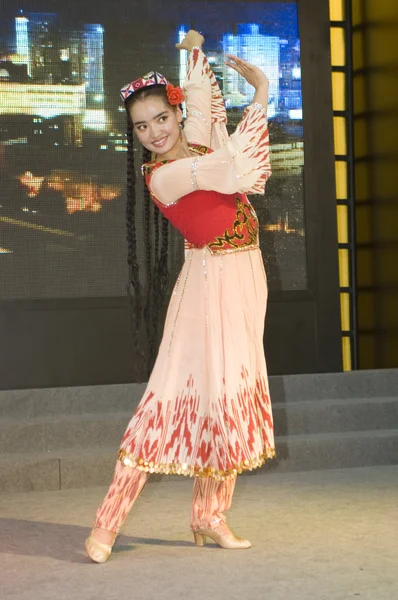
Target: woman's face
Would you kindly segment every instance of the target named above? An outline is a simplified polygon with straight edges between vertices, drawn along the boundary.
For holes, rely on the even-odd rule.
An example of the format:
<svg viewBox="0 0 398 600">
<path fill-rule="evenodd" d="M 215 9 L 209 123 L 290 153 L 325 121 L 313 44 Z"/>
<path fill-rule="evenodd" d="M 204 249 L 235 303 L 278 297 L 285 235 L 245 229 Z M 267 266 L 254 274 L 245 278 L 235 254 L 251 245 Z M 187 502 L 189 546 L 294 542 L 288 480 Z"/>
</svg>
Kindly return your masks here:
<svg viewBox="0 0 398 600">
<path fill-rule="evenodd" d="M 172 159 L 177 152 L 181 143 L 179 125 L 182 120 L 182 112 L 178 107 L 174 109 L 160 97 L 154 96 L 150 96 L 143 100 L 136 101 L 129 109 L 133 125 L 134 130 L 139 140 L 145 148 L 161 157 L 163 160 Z"/>
</svg>

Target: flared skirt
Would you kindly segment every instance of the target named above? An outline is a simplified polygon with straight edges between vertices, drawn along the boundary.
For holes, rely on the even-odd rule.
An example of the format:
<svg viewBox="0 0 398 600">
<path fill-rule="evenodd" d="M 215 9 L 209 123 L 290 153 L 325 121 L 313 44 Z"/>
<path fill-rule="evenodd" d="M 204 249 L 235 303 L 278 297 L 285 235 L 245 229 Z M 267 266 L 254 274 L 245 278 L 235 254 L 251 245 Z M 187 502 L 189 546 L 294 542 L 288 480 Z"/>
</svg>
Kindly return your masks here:
<svg viewBox="0 0 398 600">
<path fill-rule="evenodd" d="M 173 291 L 166 318 L 163 336 L 156 361 L 143 397 L 125 432 L 119 449 L 119 458 L 123 464 L 153 473 L 175 474 L 221 478 L 234 477 L 244 470 L 256 468 L 275 455 L 272 415 L 263 342 L 267 297 L 267 282 L 260 249 L 256 248 L 227 254 L 211 253 L 208 248 L 194 248 L 189 251 Z"/>
</svg>

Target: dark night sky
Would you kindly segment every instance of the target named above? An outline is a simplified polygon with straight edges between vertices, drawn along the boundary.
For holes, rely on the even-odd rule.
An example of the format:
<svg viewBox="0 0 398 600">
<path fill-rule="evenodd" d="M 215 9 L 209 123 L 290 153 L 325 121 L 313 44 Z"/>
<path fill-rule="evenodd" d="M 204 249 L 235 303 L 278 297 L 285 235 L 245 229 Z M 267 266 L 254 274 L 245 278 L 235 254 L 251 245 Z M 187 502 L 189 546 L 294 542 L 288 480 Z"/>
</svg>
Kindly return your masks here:
<svg viewBox="0 0 398 600">
<path fill-rule="evenodd" d="M 117 99 L 117 90 L 128 81 L 152 69 L 161 71 L 172 80 L 176 79 L 176 66 L 178 62 L 178 51 L 174 49 L 178 27 L 182 24 L 202 31 L 207 39 L 205 50 L 217 50 L 223 34 L 234 31 L 237 23 L 260 23 L 261 33 L 276 34 L 281 37 L 298 37 L 297 26 L 297 6 L 295 2 L 250 2 L 227 0 L 100 0 L 91 1 L 72 0 L 12 0 L 0 9 L 0 26 L 3 30 L 8 20 L 8 32 L 12 31 L 12 21 L 21 9 L 27 12 L 58 13 L 61 28 L 79 29 L 84 23 L 98 23 L 104 26 L 105 72 L 105 82 L 108 98 L 112 103 Z"/>
<path fill-rule="evenodd" d="M 213 35 L 219 33 L 220 25 L 223 31 L 234 22 L 264 22 L 269 33 L 274 33 L 276 29 L 280 33 L 284 31 L 284 35 L 291 34 L 292 22 L 296 21 L 296 2 L 287 2 L 283 0 L 279 2 L 230 0 L 98 0 L 85 2 L 81 0 L 12 0 L 0 9 L 3 16 L 15 16 L 16 12 L 21 9 L 30 12 L 51 12 L 59 14 L 72 21 L 107 23 L 111 29 L 119 29 L 122 23 L 134 25 L 146 29 L 154 27 L 168 26 L 172 24 L 176 25 L 185 20 L 196 27 L 207 25 L 206 30 Z"/>
<path fill-rule="evenodd" d="M 126 41 L 133 44 L 137 35 L 141 38 L 155 39 L 165 31 L 176 31 L 177 27 L 182 23 L 200 30 L 206 35 L 213 38 L 219 38 L 222 34 L 233 30 L 236 23 L 256 22 L 262 25 L 262 33 L 297 37 L 297 8 L 295 2 L 248 2 L 225 0 L 190 0 L 186 1 L 180 0 L 98 0 L 86 2 L 79 0 L 24 0 L 18 1 L 12 0 L 0 10 L 1 19 L 15 17 L 20 9 L 30 12 L 53 12 L 59 15 L 62 23 L 70 23 L 77 26 L 81 23 L 102 23 L 117 46 Z"/>
</svg>

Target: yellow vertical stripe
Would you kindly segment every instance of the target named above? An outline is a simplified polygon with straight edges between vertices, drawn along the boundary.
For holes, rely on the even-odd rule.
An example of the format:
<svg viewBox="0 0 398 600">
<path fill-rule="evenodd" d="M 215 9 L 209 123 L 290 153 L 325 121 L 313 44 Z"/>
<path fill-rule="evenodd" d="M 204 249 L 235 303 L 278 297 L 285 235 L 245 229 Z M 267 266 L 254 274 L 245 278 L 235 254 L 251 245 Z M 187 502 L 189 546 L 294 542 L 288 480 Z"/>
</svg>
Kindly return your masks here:
<svg viewBox="0 0 398 600">
<path fill-rule="evenodd" d="M 342 244 L 348 243 L 349 239 L 348 222 L 348 207 L 343 205 L 337 205 L 337 215 L 338 237 L 338 243 Z"/>
<path fill-rule="evenodd" d="M 351 352 L 351 339 L 347 337 L 343 337 L 342 339 L 343 361 L 343 370 L 345 371 L 349 371 L 352 369 Z"/>
<path fill-rule="evenodd" d="M 344 73 L 338 72 L 332 72 L 332 83 L 333 105 L 333 111 L 342 111 L 346 110 L 346 78 Z"/>
<path fill-rule="evenodd" d="M 336 186 L 336 195 L 338 200 L 346 200 L 348 197 L 348 172 L 347 163 L 343 161 L 336 161 L 335 164 Z"/>
<path fill-rule="evenodd" d="M 346 117 L 334 117 L 333 121 L 334 129 L 334 147 L 336 155 L 340 155 L 347 156 L 347 132 Z"/>
<path fill-rule="evenodd" d="M 338 27 L 330 27 L 331 63 L 333 67 L 346 67 L 346 50 L 345 29 Z M 346 100 L 346 90 L 347 82 L 345 73 L 333 72 L 332 77 L 333 111 L 347 111 Z M 347 122 L 346 117 L 334 116 L 333 120 L 334 132 L 334 149 L 335 155 L 347 157 Z M 335 161 L 336 195 L 337 200 L 348 200 L 348 166 L 346 161 Z M 348 207 L 338 204 L 337 209 L 338 243 L 341 244 L 349 242 Z M 350 251 L 346 249 L 339 249 L 339 273 L 340 287 L 350 287 Z M 341 327 L 344 332 L 350 331 L 351 324 L 350 319 L 352 299 L 350 293 L 340 293 Z M 345 0 L 329 0 L 330 20 L 341 22 L 345 20 Z M 351 338 L 342 336 L 343 370 L 352 370 L 351 351 Z"/>
<path fill-rule="evenodd" d="M 339 27 L 332 27 L 330 31 L 331 45 L 331 58 L 332 66 L 345 66 L 346 62 L 345 55 L 345 39 L 344 30 Z"/>
<path fill-rule="evenodd" d="M 341 322 L 343 331 L 350 331 L 350 303 L 351 299 L 349 293 L 340 293 L 341 309 Z"/>
<path fill-rule="evenodd" d="M 349 270 L 349 249 L 339 249 L 339 267 L 340 287 L 349 287 L 350 283 Z"/>
<path fill-rule="evenodd" d="M 329 8 L 330 16 L 330 20 L 333 21 L 343 21 L 345 17 L 345 4 L 344 0 L 330 0 Z"/>
</svg>

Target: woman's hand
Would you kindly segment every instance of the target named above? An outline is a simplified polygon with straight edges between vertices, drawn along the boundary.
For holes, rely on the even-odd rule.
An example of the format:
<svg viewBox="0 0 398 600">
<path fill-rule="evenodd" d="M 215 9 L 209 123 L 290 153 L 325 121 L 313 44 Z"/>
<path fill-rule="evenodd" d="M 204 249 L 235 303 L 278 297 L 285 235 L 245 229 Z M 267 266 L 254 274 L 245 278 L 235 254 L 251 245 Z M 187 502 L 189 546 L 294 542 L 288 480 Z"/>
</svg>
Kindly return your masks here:
<svg viewBox="0 0 398 600">
<path fill-rule="evenodd" d="M 268 90 L 269 83 L 268 79 L 264 73 L 260 68 L 253 65 L 231 54 L 227 54 L 227 59 L 225 60 L 225 64 L 236 71 L 243 76 L 245 80 L 257 90 L 259 87 L 266 86 Z"/>
<path fill-rule="evenodd" d="M 176 48 L 180 50 L 187 50 L 190 52 L 193 47 L 197 46 L 202 47 L 204 42 L 204 38 L 201 33 L 194 30 L 190 30 L 185 36 L 184 40 L 180 43 L 176 44 Z"/>
<path fill-rule="evenodd" d="M 227 58 L 224 63 L 236 71 L 245 78 L 246 81 L 256 89 L 252 102 L 253 104 L 261 104 L 266 110 L 268 105 L 268 99 L 269 81 L 267 77 L 261 69 L 231 54 L 226 54 Z"/>
</svg>

